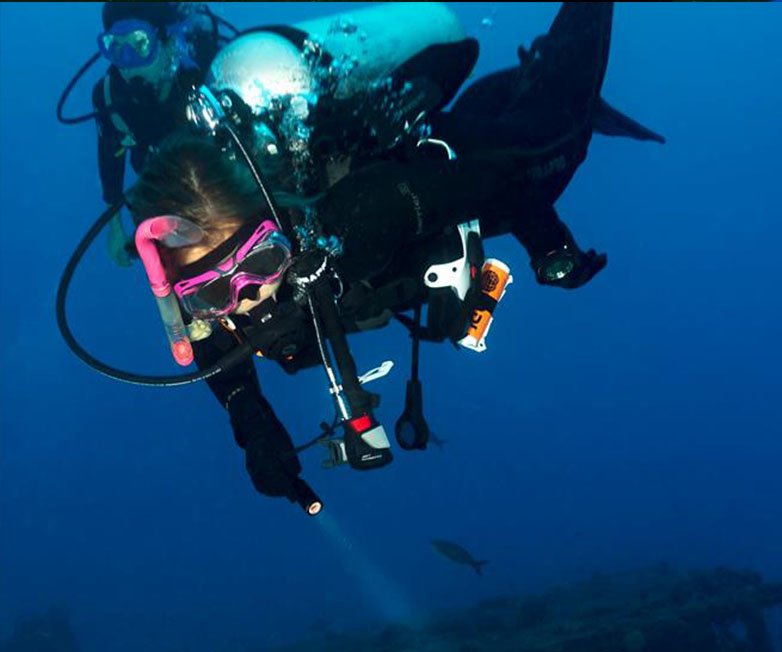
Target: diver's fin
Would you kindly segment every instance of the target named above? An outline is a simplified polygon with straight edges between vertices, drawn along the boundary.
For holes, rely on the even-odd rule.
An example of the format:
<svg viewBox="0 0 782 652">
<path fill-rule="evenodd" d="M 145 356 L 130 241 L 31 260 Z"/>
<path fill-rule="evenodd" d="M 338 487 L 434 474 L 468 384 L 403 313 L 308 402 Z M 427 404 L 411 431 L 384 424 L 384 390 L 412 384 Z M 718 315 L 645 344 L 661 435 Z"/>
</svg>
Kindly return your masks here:
<svg viewBox="0 0 782 652">
<path fill-rule="evenodd" d="M 653 141 L 663 144 L 667 141 L 663 136 L 645 127 L 609 105 L 601 96 L 597 101 L 593 115 L 593 131 L 605 135 L 631 138 L 643 141 Z"/>
<path fill-rule="evenodd" d="M 482 561 L 475 561 L 473 565 L 473 567 L 477 574 L 482 577 L 482 572 L 481 570 L 483 566 L 489 563 L 487 559 Z"/>
</svg>

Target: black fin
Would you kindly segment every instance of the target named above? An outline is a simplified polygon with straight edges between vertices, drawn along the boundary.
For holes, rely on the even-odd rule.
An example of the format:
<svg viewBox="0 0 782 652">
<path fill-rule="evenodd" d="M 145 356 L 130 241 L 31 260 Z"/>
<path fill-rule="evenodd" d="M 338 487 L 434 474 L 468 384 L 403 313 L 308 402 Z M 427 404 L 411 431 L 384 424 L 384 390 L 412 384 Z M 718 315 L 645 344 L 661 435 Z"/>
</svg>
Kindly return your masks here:
<svg viewBox="0 0 782 652">
<path fill-rule="evenodd" d="M 667 141 L 663 136 L 645 127 L 609 105 L 603 98 L 598 98 L 593 115 L 593 131 L 604 135 L 625 137 L 643 141 L 653 141 L 663 144 Z"/>
</svg>

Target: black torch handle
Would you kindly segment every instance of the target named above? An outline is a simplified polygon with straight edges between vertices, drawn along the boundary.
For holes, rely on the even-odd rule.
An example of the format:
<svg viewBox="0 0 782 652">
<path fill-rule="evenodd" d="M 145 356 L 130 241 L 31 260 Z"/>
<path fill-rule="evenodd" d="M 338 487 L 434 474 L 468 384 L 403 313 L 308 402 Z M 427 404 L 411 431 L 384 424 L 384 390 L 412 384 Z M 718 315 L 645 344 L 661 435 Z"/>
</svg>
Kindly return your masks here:
<svg viewBox="0 0 782 652">
<path fill-rule="evenodd" d="M 312 287 L 319 315 L 322 321 L 327 338 L 331 346 L 347 400 L 353 414 L 361 414 L 370 411 L 372 407 L 372 396 L 362 388 L 358 379 L 357 368 L 348 344 L 335 301 L 334 293 L 327 279 L 319 279 Z"/>
<path fill-rule="evenodd" d="M 308 515 L 315 516 L 323 509 L 323 503 L 315 493 L 305 481 L 297 477 L 294 481 L 294 501 L 299 504 Z"/>
</svg>

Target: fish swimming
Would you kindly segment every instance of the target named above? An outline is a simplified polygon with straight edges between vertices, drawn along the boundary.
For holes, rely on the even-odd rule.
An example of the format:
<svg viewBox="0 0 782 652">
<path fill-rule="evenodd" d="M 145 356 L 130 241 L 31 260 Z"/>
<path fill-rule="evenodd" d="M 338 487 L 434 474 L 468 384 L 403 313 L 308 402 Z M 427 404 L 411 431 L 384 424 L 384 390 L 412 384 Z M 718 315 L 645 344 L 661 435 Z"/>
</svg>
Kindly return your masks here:
<svg viewBox="0 0 782 652">
<path fill-rule="evenodd" d="M 461 546 L 455 543 L 443 540 L 435 539 L 431 542 L 435 551 L 441 556 L 455 563 L 471 566 L 479 576 L 482 576 L 481 567 L 488 563 L 488 560 L 479 561 L 475 560 L 471 554 Z"/>
</svg>

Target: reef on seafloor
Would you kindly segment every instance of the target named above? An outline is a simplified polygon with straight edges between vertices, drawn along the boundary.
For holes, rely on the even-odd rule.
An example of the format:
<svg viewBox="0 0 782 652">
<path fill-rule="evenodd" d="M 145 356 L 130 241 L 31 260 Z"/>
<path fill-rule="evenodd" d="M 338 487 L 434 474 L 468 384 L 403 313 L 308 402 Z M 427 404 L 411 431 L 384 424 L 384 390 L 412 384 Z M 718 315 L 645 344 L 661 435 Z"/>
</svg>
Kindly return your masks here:
<svg viewBox="0 0 782 652">
<path fill-rule="evenodd" d="M 490 600 L 465 609 L 433 616 L 425 627 L 410 627 L 403 624 L 391 624 L 377 631 L 358 633 L 335 633 L 331 631 L 296 645 L 278 648 L 274 652 L 474 652 L 775 652 L 766 623 L 766 611 L 782 605 L 782 583 L 766 583 L 757 573 L 721 568 L 712 570 L 684 571 L 662 565 L 656 567 L 615 574 L 598 574 L 585 581 L 552 589 L 538 595 Z M 273 652 L 267 648 L 257 652 Z"/>
<path fill-rule="evenodd" d="M 311 626 L 309 640 L 275 649 L 244 644 L 218 648 L 220 652 L 489 652 L 782 652 L 779 640 L 772 644 L 767 616 L 773 609 L 782 615 L 782 583 L 767 582 L 755 572 L 723 568 L 687 571 L 663 565 L 613 574 L 596 574 L 584 581 L 557 587 L 535 595 L 489 599 L 468 608 L 428 616 L 423 626 L 395 622 L 366 632 L 339 632 L 325 619 Z M 78 652 L 77 636 L 72 632 L 66 607 L 55 607 L 46 612 L 18 620 L 11 637 L 0 645 L 0 652 Z M 219 652 L 213 647 L 195 650 L 188 645 L 187 652 Z"/>
</svg>

